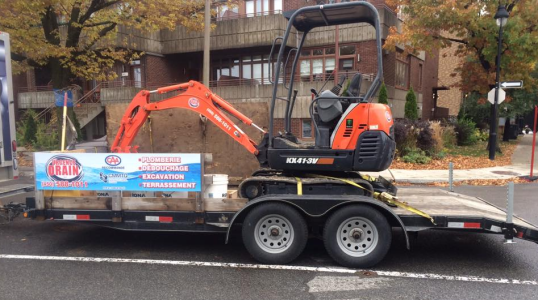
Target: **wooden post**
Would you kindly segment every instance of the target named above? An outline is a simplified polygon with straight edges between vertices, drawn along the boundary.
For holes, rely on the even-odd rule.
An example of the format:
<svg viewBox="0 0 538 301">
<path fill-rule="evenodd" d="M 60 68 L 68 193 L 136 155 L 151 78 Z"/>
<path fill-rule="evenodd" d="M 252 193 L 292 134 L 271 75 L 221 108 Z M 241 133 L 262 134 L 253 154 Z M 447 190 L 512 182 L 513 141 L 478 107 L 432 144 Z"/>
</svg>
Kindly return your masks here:
<svg viewBox="0 0 538 301">
<path fill-rule="evenodd" d="M 112 199 L 111 205 L 112 209 L 112 211 L 121 212 L 122 210 L 122 192 L 120 191 L 112 191 L 108 193 L 110 194 L 109 195 Z M 122 217 L 120 216 L 114 216 L 112 219 L 113 222 L 120 222 L 122 221 Z"/>
<path fill-rule="evenodd" d="M 210 84 L 209 82 L 210 74 L 209 76 L 210 66 L 210 42 L 211 20 L 211 0 L 205 0 L 204 23 L 204 39 L 203 62 L 203 84 L 208 88 Z"/>
<path fill-rule="evenodd" d="M 536 135 L 538 116 L 538 106 L 535 106 L 534 122 L 533 133 L 532 153 L 531 157 L 531 161 L 530 176 L 532 182 L 534 163 L 534 156 L 536 144 Z"/>
<path fill-rule="evenodd" d="M 65 151 L 65 146 L 66 132 L 66 128 L 67 110 L 67 99 L 68 97 L 67 92 L 68 91 L 64 92 L 64 97 L 63 116 L 62 130 L 61 145 L 61 150 L 62 152 Z"/>
<path fill-rule="evenodd" d="M 196 204 L 195 208 L 196 208 L 195 212 L 204 212 L 204 200 L 205 182 L 204 178 L 205 174 L 205 158 L 204 154 L 200 154 L 200 158 L 201 166 L 200 170 L 201 172 L 201 191 L 196 193 Z"/>
</svg>

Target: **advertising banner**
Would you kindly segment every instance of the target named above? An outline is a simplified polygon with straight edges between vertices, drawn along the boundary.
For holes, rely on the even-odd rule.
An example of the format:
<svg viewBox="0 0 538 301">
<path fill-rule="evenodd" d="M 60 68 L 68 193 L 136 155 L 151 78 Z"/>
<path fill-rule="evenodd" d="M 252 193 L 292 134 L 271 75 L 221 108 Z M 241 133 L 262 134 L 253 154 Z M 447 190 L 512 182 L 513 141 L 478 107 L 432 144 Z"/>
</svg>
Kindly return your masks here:
<svg viewBox="0 0 538 301">
<path fill-rule="evenodd" d="M 102 191 L 106 190 L 125 191 L 186 191 L 201 192 L 201 154 L 146 154 L 142 153 L 124 154 L 92 153 L 35 153 L 34 159 L 36 186 L 36 190 L 95 190 Z"/>
</svg>

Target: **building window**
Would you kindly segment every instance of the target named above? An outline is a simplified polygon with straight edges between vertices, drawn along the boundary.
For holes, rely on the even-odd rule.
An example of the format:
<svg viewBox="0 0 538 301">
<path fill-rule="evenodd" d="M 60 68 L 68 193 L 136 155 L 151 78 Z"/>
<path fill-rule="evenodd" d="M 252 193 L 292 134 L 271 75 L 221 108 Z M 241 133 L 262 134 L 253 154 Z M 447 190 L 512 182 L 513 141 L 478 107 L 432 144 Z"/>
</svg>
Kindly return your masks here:
<svg viewBox="0 0 538 301">
<path fill-rule="evenodd" d="M 231 19 L 235 19 L 239 17 L 239 10 L 238 6 L 233 6 L 235 7 L 230 8 L 226 5 L 222 5 L 217 7 L 217 21 L 227 20 Z"/>
<path fill-rule="evenodd" d="M 245 0 L 245 13 L 247 17 L 251 17 L 265 15 L 269 15 L 271 12 L 279 14 L 282 13 L 283 4 L 283 0 Z"/>
<path fill-rule="evenodd" d="M 330 77 L 333 72 L 335 68 L 335 57 L 334 46 L 329 48 L 318 48 L 309 50 L 305 50 L 301 52 L 300 70 L 301 81 L 324 81 Z"/>
<path fill-rule="evenodd" d="M 301 81 L 323 81 L 334 78 L 334 74 L 333 73 L 336 67 L 335 48 L 333 47 L 326 48 L 318 48 L 307 50 L 303 50 L 301 53 L 300 71 Z M 339 74 L 346 74 L 350 71 L 355 70 L 356 52 L 356 45 L 341 45 L 338 50 L 340 54 L 338 64 Z"/>
<path fill-rule="evenodd" d="M 396 66 L 395 75 L 395 86 L 399 88 L 407 89 L 408 87 L 408 77 L 409 63 L 408 56 L 405 56 L 402 51 L 397 51 L 396 54 L 396 61 L 395 68 Z"/>
<path fill-rule="evenodd" d="M 311 119 L 303 119 L 302 122 L 302 138 L 312 138 L 312 124 Z"/>
<path fill-rule="evenodd" d="M 419 90 L 422 89 L 423 75 L 423 64 L 419 64 L 419 82 L 418 86 Z"/>
<path fill-rule="evenodd" d="M 135 60 L 130 62 L 131 68 L 131 75 L 132 73 L 131 79 L 133 82 L 133 86 L 137 88 L 141 88 L 142 86 L 142 80 L 141 65 L 141 61 L 139 60 Z"/>
<path fill-rule="evenodd" d="M 215 59 L 211 62 L 212 70 L 211 79 L 218 85 L 257 84 L 270 84 L 270 77 L 274 71 L 269 68 L 269 55 L 249 55 L 247 56 Z M 273 58 L 273 68 L 275 63 Z"/>
</svg>

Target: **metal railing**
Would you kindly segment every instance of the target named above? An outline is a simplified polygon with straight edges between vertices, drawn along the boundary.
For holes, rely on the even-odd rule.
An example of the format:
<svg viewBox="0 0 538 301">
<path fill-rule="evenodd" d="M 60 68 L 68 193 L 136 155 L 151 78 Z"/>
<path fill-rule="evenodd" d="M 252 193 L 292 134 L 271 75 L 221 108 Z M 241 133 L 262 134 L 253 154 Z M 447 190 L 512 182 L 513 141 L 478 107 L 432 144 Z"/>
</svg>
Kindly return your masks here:
<svg viewBox="0 0 538 301">
<path fill-rule="evenodd" d="M 253 78 L 249 79 L 247 78 L 224 77 L 218 80 L 210 80 L 209 88 L 218 87 L 246 86 L 267 85 L 271 85 L 269 78 Z M 129 80 L 114 80 L 114 81 L 101 82 L 101 88 L 137 88 L 150 90 L 165 86 L 177 84 L 179 82 L 168 83 L 170 82 L 150 82 L 144 83 L 139 81 Z M 320 74 L 306 77 L 302 77 L 298 75 L 294 77 L 294 82 L 317 82 L 324 81 L 330 76 L 326 73 L 324 77 Z M 340 71 L 336 77 L 337 81 L 342 75 L 346 76 L 346 79 L 350 79 L 358 72 L 354 70 L 349 71 Z M 371 81 L 375 78 L 375 74 L 362 74 L 364 80 Z M 279 84 L 284 84 L 284 79 L 282 76 L 278 81 Z M 288 83 L 291 77 L 292 76 L 287 75 L 285 79 Z M 330 80 L 334 79 L 332 74 Z"/>
<path fill-rule="evenodd" d="M 101 87 L 101 83 L 98 83 L 93 89 L 89 91 L 80 98 L 75 102 L 74 103 L 74 107 L 78 106 L 82 103 L 88 102 L 90 101 L 93 103 L 99 103 L 100 99 L 97 94 L 97 99 L 95 99 L 96 93 L 97 92 L 99 92 Z M 46 108 L 42 111 L 36 116 L 38 119 L 42 118 L 47 114 L 51 112 L 56 106 L 55 101 L 52 105 Z"/>
<path fill-rule="evenodd" d="M 271 15 L 278 15 L 282 14 L 282 10 L 273 10 L 271 11 L 267 11 L 251 13 L 246 14 L 232 13 L 223 16 L 219 16 L 212 18 L 212 21 L 222 21 L 238 19 L 248 18 L 264 16 Z"/>
<path fill-rule="evenodd" d="M 37 86 L 23 87 L 19 87 L 18 90 L 19 93 L 34 92 L 41 92 L 52 91 L 53 88 L 52 85 L 47 85 L 45 86 Z"/>
</svg>

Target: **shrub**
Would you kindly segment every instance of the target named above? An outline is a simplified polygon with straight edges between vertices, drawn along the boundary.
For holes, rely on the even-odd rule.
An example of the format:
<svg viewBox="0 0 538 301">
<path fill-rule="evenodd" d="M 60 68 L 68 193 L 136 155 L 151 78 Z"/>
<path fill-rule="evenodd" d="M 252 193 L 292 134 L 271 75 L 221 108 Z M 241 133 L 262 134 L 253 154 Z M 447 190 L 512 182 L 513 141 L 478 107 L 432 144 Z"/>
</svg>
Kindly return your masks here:
<svg viewBox="0 0 538 301">
<path fill-rule="evenodd" d="M 57 131 L 53 131 L 49 132 L 47 131 L 48 127 L 46 123 L 42 122 L 37 123 L 36 141 L 33 146 L 34 146 L 35 150 L 39 151 L 46 150 L 55 150 L 59 149 L 60 145 L 59 144 L 60 141 Z"/>
<path fill-rule="evenodd" d="M 406 96 L 405 110 L 404 117 L 408 119 L 413 120 L 417 120 L 418 118 L 418 110 L 416 97 L 412 87 L 411 87 Z"/>
<path fill-rule="evenodd" d="M 394 124 L 394 128 L 396 147 L 399 155 L 403 156 L 410 150 L 416 148 L 417 140 L 417 134 L 413 122 L 404 118 L 403 120 L 396 120 Z"/>
<path fill-rule="evenodd" d="M 481 130 L 477 128 L 478 129 L 475 129 L 474 135 L 476 136 L 478 141 L 488 141 L 489 137 L 489 132 L 486 130 Z"/>
<path fill-rule="evenodd" d="M 28 110 L 25 115 L 25 119 L 23 120 L 24 126 L 24 131 L 23 140 L 24 144 L 30 144 L 35 143 L 36 139 L 37 127 L 36 119 L 35 121 L 36 116 L 35 112 L 32 110 Z"/>
<path fill-rule="evenodd" d="M 426 121 L 418 121 L 414 123 L 417 130 L 417 141 L 416 146 L 427 154 L 432 156 L 435 152 L 436 142 L 433 136 L 433 132 L 431 128 L 430 122 Z"/>
<path fill-rule="evenodd" d="M 446 146 L 452 146 L 457 144 L 457 139 L 455 130 L 454 126 L 450 126 L 448 125 L 444 127 L 443 126 L 442 137 L 443 145 Z"/>
<path fill-rule="evenodd" d="M 400 156 L 404 156 L 409 152 L 417 148 L 431 155 L 435 153 L 436 142 L 433 137 L 433 133 L 429 121 L 414 121 L 406 119 L 395 121 L 395 137 L 398 153 Z"/>
<path fill-rule="evenodd" d="M 383 82 L 380 89 L 379 93 L 378 102 L 384 104 L 388 104 L 388 95 L 386 87 L 384 83 L 385 82 Z"/>
<path fill-rule="evenodd" d="M 470 145 L 474 145 L 477 141 L 477 136 L 475 135 L 475 131 L 476 125 L 473 121 L 469 119 L 464 118 L 458 120 L 455 126 L 456 135 L 457 139 L 457 144 L 461 146 Z"/>
<path fill-rule="evenodd" d="M 431 123 L 430 121 L 430 126 L 432 133 L 432 138 L 435 142 L 434 151 L 436 155 L 444 150 L 444 148 L 443 133 L 445 129 L 441 124 L 439 121 L 432 121 Z"/>
<path fill-rule="evenodd" d="M 411 163 L 426 164 L 430 162 L 431 158 L 427 156 L 425 152 L 421 150 L 417 149 L 416 149 L 409 151 L 406 155 L 402 157 L 402 160 L 407 163 Z"/>
</svg>

